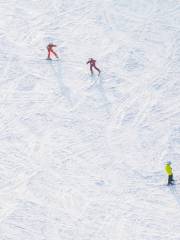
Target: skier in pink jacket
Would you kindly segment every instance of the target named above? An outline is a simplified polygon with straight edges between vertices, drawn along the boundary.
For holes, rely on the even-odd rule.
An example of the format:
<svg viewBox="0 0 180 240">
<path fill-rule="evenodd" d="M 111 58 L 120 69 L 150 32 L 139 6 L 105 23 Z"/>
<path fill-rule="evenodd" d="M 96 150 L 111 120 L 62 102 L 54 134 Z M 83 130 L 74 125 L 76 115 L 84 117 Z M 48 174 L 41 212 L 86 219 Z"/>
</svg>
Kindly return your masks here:
<svg viewBox="0 0 180 240">
<path fill-rule="evenodd" d="M 55 58 L 59 58 L 57 54 L 53 49 L 53 48 L 57 46 L 51 43 L 49 43 L 47 47 L 48 53 L 47 61 L 48 60 L 53 60 L 51 58 L 51 54 L 53 54 L 57 57 Z"/>
<path fill-rule="evenodd" d="M 90 64 L 90 67 L 91 75 L 93 75 L 93 68 L 97 70 L 99 72 L 99 76 L 101 72 L 99 68 L 96 67 L 96 60 L 95 60 L 92 58 L 90 58 L 87 63 L 88 64 Z"/>
</svg>

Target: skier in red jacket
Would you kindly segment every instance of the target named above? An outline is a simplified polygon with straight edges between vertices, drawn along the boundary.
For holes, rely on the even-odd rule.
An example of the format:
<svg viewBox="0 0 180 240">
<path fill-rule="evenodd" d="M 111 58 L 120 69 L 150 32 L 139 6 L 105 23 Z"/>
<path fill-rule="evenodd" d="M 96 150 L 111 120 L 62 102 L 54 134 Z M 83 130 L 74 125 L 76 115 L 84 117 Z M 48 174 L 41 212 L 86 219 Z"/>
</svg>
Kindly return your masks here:
<svg viewBox="0 0 180 240">
<path fill-rule="evenodd" d="M 55 55 L 57 59 L 58 58 L 59 58 L 57 54 L 53 49 L 53 48 L 57 46 L 51 43 L 49 43 L 47 47 L 48 53 L 47 61 L 48 60 L 52 60 L 50 56 L 51 56 L 51 53 Z"/>
<path fill-rule="evenodd" d="M 90 67 L 91 75 L 93 75 L 93 68 L 97 70 L 99 72 L 99 76 L 101 72 L 99 68 L 96 67 L 96 60 L 95 60 L 92 58 L 90 58 L 87 63 L 88 64 L 90 64 Z"/>
</svg>

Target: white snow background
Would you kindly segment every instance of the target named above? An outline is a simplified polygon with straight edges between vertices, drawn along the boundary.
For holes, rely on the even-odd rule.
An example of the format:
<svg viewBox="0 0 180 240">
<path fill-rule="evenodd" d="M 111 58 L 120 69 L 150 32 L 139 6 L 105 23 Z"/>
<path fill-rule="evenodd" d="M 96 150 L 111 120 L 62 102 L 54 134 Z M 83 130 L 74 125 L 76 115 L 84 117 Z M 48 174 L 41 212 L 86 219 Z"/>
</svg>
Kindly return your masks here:
<svg viewBox="0 0 180 240">
<path fill-rule="evenodd" d="M 164 165 L 167 160 L 172 160 L 175 179 L 180 183 L 180 1 L 174 0 L 28 0 L 0 0 L 0 175 L 0 240 L 180 240 L 180 185 L 166 187 L 167 177 L 164 171 Z M 46 47 L 49 41 L 58 45 L 57 51 L 61 61 L 46 62 L 47 52 Z M 89 57 L 96 58 L 98 67 L 103 71 L 101 77 L 91 77 L 86 62 Z"/>
</svg>

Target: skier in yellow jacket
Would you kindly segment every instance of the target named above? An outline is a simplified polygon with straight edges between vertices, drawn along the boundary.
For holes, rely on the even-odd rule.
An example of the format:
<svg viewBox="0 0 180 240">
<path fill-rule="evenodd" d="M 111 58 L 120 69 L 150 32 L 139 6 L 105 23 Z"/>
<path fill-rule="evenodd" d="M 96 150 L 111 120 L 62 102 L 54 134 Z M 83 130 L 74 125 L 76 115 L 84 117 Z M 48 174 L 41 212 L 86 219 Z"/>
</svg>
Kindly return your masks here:
<svg viewBox="0 0 180 240">
<path fill-rule="evenodd" d="M 166 164 L 165 168 L 166 172 L 168 175 L 168 185 L 173 185 L 174 183 L 173 174 L 172 170 L 171 163 L 169 160 Z"/>
</svg>

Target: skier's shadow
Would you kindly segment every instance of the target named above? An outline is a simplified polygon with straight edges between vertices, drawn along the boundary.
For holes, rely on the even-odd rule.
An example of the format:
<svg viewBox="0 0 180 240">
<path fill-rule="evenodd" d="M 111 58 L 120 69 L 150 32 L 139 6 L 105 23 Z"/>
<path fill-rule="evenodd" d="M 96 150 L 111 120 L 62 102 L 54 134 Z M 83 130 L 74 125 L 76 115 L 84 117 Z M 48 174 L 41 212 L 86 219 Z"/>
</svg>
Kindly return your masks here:
<svg viewBox="0 0 180 240">
<path fill-rule="evenodd" d="M 72 98 L 70 89 L 64 84 L 63 79 L 62 69 L 62 65 L 59 65 L 59 63 L 54 64 L 52 61 L 50 65 L 58 81 L 58 82 L 60 89 L 62 95 L 65 96 L 71 105 L 72 107 L 73 101 L 72 103 Z"/>
<path fill-rule="evenodd" d="M 174 186 L 170 186 L 170 190 L 174 197 L 176 201 L 180 208 L 180 187 L 178 192 L 177 187 L 175 184 Z"/>
<path fill-rule="evenodd" d="M 100 75 L 98 76 L 93 76 L 92 78 L 94 82 L 92 86 L 90 87 L 95 87 L 99 92 L 101 94 L 101 98 L 103 103 L 104 108 L 105 106 L 106 111 L 108 114 L 109 116 L 110 114 L 110 108 L 109 108 L 111 104 L 109 103 L 111 102 L 109 102 L 104 89 L 102 81 L 102 76 Z"/>
</svg>

